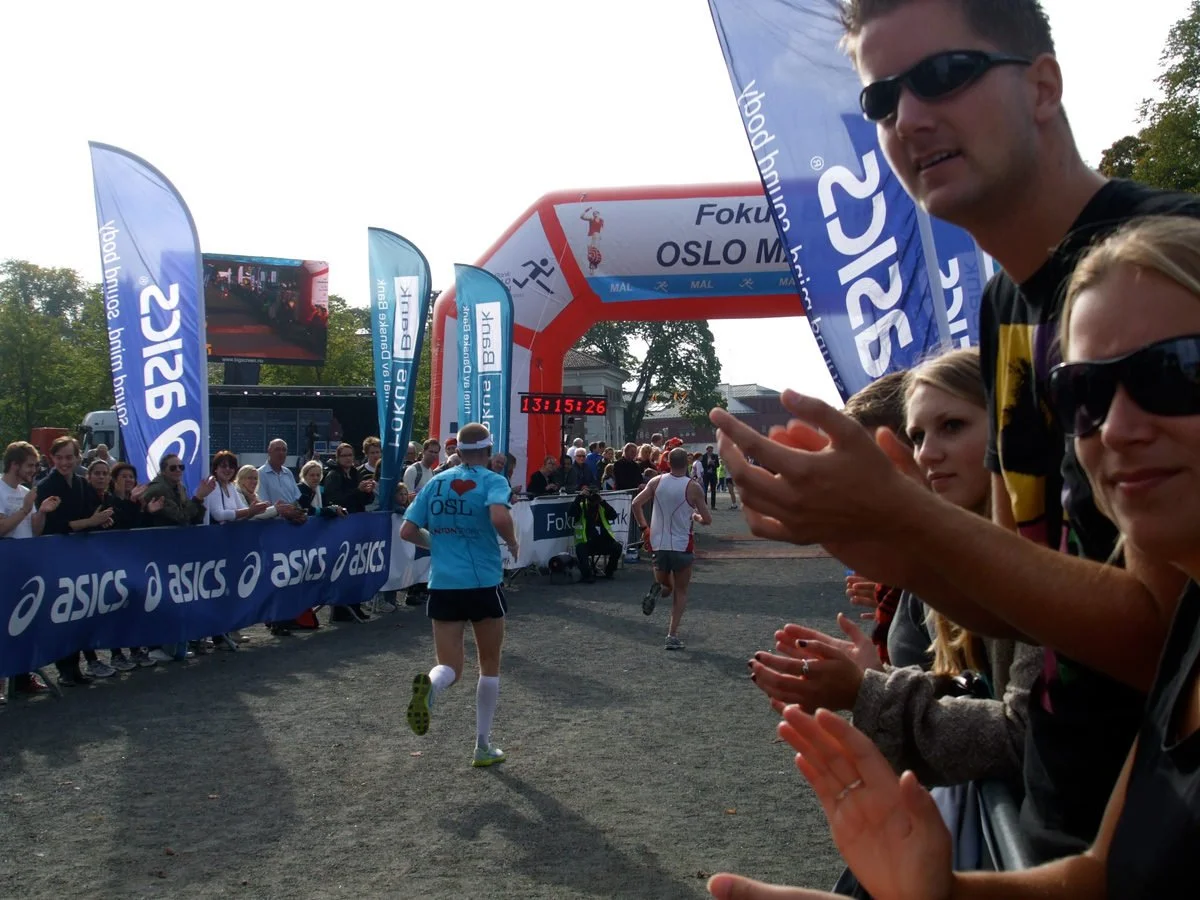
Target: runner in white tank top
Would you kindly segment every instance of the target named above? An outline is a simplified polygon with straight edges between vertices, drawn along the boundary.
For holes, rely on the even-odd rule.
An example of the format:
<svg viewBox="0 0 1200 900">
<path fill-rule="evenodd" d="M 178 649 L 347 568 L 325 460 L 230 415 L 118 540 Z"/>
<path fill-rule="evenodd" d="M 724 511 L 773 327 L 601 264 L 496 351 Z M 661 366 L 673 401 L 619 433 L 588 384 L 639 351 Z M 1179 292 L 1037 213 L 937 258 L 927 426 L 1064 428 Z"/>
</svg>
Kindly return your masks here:
<svg viewBox="0 0 1200 900">
<path fill-rule="evenodd" d="M 655 551 L 666 550 L 688 553 L 694 552 L 693 527 L 695 509 L 687 497 L 689 484 L 694 482 L 690 477 L 665 474 L 657 477 L 658 483 L 654 492 L 653 511 L 650 524 L 651 546 Z"/>
<path fill-rule="evenodd" d="M 688 475 L 688 460 L 686 451 L 678 447 L 670 452 L 671 472 L 652 479 L 632 502 L 632 513 L 643 530 L 644 538 L 654 553 L 655 581 L 643 600 L 643 613 L 652 614 L 659 598 L 672 597 L 672 608 L 665 648 L 669 650 L 682 649 L 684 645 L 677 632 L 686 605 L 693 560 L 693 523 L 711 524 L 712 517 L 704 498 L 703 488 Z M 651 524 L 646 523 L 642 507 L 653 502 Z"/>
</svg>

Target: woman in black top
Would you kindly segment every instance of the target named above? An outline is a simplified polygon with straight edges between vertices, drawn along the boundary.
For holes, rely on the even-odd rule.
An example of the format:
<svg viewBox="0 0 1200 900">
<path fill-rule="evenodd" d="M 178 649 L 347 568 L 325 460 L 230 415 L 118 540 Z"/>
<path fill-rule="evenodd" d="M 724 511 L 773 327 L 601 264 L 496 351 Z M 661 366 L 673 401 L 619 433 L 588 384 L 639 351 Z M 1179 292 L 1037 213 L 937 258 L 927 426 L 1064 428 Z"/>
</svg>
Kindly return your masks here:
<svg viewBox="0 0 1200 900">
<path fill-rule="evenodd" d="M 151 500 L 145 510 L 134 494 L 141 495 L 137 490 L 136 473 L 133 466 L 126 462 L 118 462 L 110 469 L 108 490 L 101 496 L 101 505 L 111 508 L 113 512 L 112 530 L 127 530 L 147 525 L 146 515 L 158 512 L 165 501 L 162 497 Z M 131 647 L 127 658 L 121 648 L 113 649 L 110 664 L 118 670 L 127 670 L 136 667 L 154 667 L 157 661 L 149 657 L 146 647 Z M 100 461 L 94 461 L 89 468 L 89 482 L 93 471 Z"/>
<path fill-rule="evenodd" d="M 328 472 L 323 481 L 323 502 L 342 508 L 348 513 L 364 512 L 366 507 L 374 498 L 377 483 L 371 478 L 364 479 L 360 471 L 355 468 L 354 448 L 346 442 L 336 448 L 336 466 Z M 365 621 L 370 617 L 360 603 L 346 606 L 334 605 L 331 614 L 331 621 Z"/>
<path fill-rule="evenodd" d="M 164 501 L 162 498 L 152 500 L 145 511 L 133 495 L 136 489 L 136 474 L 132 465 L 126 462 L 119 462 L 111 468 L 109 491 L 102 497 L 101 505 L 110 507 L 113 511 L 113 520 L 112 529 L 125 530 L 141 527 L 145 522 L 145 514 L 159 512 Z"/>
<path fill-rule="evenodd" d="M 355 468 L 354 450 L 351 445 L 344 443 L 338 446 L 336 453 L 336 466 L 328 472 L 323 481 L 324 493 L 324 501 L 331 505 L 343 507 L 349 513 L 363 512 L 374 496 L 376 484 L 373 478 L 363 478 L 361 472 Z"/>
<path fill-rule="evenodd" d="M 301 468 L 299 482 L 300 497 L 297 505 L 310 517 L 315 516 L 330 518 L 347 515 L 343 507 L 327 502 L 322 481 L 323 467 L 317 460 L 310 460 Z"/>
<path fill-rule="evenodd" d="M 931 799 L 908 771 L 898 781 L 880 753 L 861 733 L 827 710 L 812 718 L 789 706 L 779 733 L 800 752 L 796 764 L 812 784 L 831 824 L 836 844 L 862 884 L 877 898 L 904 896 L 928 898 L 1151 898 L 1197 896 L 1200 886 L 1192 855 L 1200 845 L 1200 520 L 1200 219 L 1163 216 L 1137 221 L 1094 247 L 1076 267 L 1063 309 L 1061 343 L 1065 363 L 1050 374 L 1048 402 L 1094 489 L 1098 507 L 1120 528 L 1127 563 L 1146 583 L 1173 567 L 1191 578 L 1174 611 L 1156 609 L 1147 591 L 1147 614 L 1172 622 L 1136 740 L 1110 797 L 1097 838 L 1086 852 L 1029 870 L 999 873 L 950 873 L 948 836 Z M 709 888 L 719 899 L 733 896 L 738 878 L 719 874 Z M 823 894 L 799 889 L 774 896 L 812 899 Z"/>
<path fill-rule="evenodd" d="M 79 446 L 75 439 L 68 436 L 60 436 L 51 445 L 51 458 L 54 468 L 46 478 L 37 485 L 38 506 L 50 496 L 61 498 L 58 507 L 46 515 L 43 535 L 64 535 L 112 527 L 113 513 L 112 509 L 101 509 L 98 496 L 85 479 L 76 474 L 80 460 Z M 87 660 L 88 675 L 81 672 L 78 651 L 56 661 L 59 685 L 72 686 L 86 683 L 94 677 L 111 677 L 117 670 L 100 661 L 94 650 L 89 648 L 83 652 Z"/>
</svg>

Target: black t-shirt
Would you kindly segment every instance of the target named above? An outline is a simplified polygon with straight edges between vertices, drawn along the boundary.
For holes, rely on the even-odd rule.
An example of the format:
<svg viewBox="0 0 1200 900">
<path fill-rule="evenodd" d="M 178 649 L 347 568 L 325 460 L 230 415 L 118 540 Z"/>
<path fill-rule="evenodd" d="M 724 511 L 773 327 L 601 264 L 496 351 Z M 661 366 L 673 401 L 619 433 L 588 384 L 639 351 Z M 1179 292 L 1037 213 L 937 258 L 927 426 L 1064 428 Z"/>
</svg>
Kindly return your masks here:
<svg viewBox="0 0 1200 900">
<path fill-rule="evenodd" d="M 1019 287 L 1001 272 L 989 283 L 981 305 L 980 350 L 990 421 L 987 467 L 1005 479 L 1020 533 L 1053 548 L 1102 562 L 1111 558 L 1118 534 L 1114 526 L 1096 509 L 1088 482 L 1068 442 L 1051 417 L 1044 391 L 1049 370 L 1060 360 L 1057 335 L 1066 287 L 1083 251 L 1121 225 L 1139 216 L 1173 214 L 1200 217 L 1200 196 L 1157 191 L 1127 181 L 1109 181 L 1090 201 L 1047 263 Z M 1042 860 L 1083 851 L 1096 836 L 1107 800 L 1138 728 L 1144 696 L 1047 649 L 1045 665 L 1031 695 L 1025 759 L 1025 799 L 1021 820 Z"/>
<path fill-rule="evenodd" d="M 69 483 L 57 470 L 53 470 L 46 478 L 37 484 L 37 500 L 38 506 L 51 495 L 62 498 L 59 507 L 46 515 L 43 534 L 73 534 L 70 522 L 88 518 L 94 514 L 99 504 L 99 499 L 94 490 L 86 480 L 78 475 L 74 475 Z"/>
<path fill-rule="evenodd" d="M 632 490 L 641 488 L 643 481 L 643 467 L 635 460 L 630 460 L 623 457 L 613 464 L 613 476 L 616 490 Z"/>
<path fill-rule="evenodd" d="M 1190 581 L 1179 602 L 1145 711 L 1123 807 L 1106 860 L 1109 898 L 1175 897 L 1192 892 L 1185 886 L 1196 881 L 1194 853 L 1200 845 L 1200 731 L 1179 739 L 1179 712 L 1189 704 L 1200 656 L 1200 588 Z"/>
<path fill-rule="evenodd" d="M 527 490 L 527 494 L 534 497 L 543 495 L 548 492 L 551 483 L 545 474 L 539 469 L 533 473 L 529 481 Z"/>
<path fill-rule="evenodd" d="M 339 467 L 328 472 L 323 481 L 324 492 L 323 501 L 328 504 L 340 506 L 346 509 L 348 513 L 362 513 L 375 495 L 359 491 L 358 487 L 363 478 L 358 469 L 343 470 Z"/>
</svg>

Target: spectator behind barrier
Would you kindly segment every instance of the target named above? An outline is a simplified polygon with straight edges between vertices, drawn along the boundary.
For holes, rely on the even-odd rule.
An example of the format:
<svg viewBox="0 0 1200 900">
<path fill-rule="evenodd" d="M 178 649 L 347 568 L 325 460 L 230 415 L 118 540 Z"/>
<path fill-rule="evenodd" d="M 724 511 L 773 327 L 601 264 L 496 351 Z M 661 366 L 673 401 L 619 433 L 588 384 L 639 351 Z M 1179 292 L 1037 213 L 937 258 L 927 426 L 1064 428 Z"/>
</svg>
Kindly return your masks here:
<svg viewBox="0 0 1200 900">
<path fill-rule="evenodd" d="M 526 493 L 531 497 L 536 497 L 548 494 L 557 494 L 561 487 L 553 480 L 559 465 L 558 460 L 552 455 L 547 455 L 544 459 L 541 468 L 533 473 L 530 478 Z"/>
<path fill-rule="evenodd" d="M 146 514 L 160 511 L 166 499 L 162 497 L 153 499 L 144 510 L 141 502 L 147 485 L 137 486 L 134 466 L 126 462 L 117 462 L 111 466 L 108 488 L 101 501 L 101 507 L 107 506 L 113 510 L 112 529 L 117 530 L 127 530 L 148 525 Z M 128 657 L 122 648 L 114 648 L 111 653 L 109 665 L 118 671 L 130 671 L 137 667 L 146 668 L 156 666 L 157 660 L 150 657 L 148 647 L 130 647 Z M 93 461 L 93 466 L 103 460 Z"/>
<path fill-rule="evenodd" d="M 428 482 L 438 468 L 439 455 L 441 450 L 440 443 L 435 439 L 431 438 L 426 440 L 422 446 L 421 458 L 406 469 L 402 479 L 409 489 L 410 495 L 415 496 L 424 484 Z"/>
<path fill-rule="evenodd" d="M 587 464 L 587 451 L 582 448 L 577 448 L 573 451 L 574 457 L 572 464 L 568 467 L 565 477 L 564 489 L 569 492 L 575 492 L 589 486 L 598 487 L 598 482 L 593 471 Z"/>
<path fill-rule="evenodd" d="M 1120 529 L 1118 551 L 1147 565 L 1178 568 L 1188 577 L 1177 605 L 1160 611 L 1171 622 L 1132 748 L 1108 800 L 1097 838 L 1086 852 L 1020 872 L 951 874 L 946 834 L 931 799 L 908 773 L 898 780 L 871 742 L 839 717 L 824 711 L 814 719 L 797 707 L 788 707 L 779 733 L 804 756 L 797 761 L 830 819 L 835 843 L 864 886 L 878 897 L 896 893 L 896 872 L 888 862 L 907 858 L 903 894 L 914 897 L 1037 897 L 1049 900 L 1196 896 L 1198 880 L 1192 854 L 1200 842 L 1200 772 L 1195 763 L 1200 720 L 1200 442 L 1200 219 L 1157 217 L 1134 222 L 1093 247 L 1078 264 L 1067 288 L 1059 335 L 1064 363 L 1051 371 L 1047 401 L 1057 425 L 1071 440 L 1077 460 L 1095 491 L 1096 506 Z M 734 893 L 736 879 L 720 874 L 709 886 L 715 897 L 756 896 Z M 1129 316 L 1130 298 L 1136 298 L 1139 315 Z"/>
<path fill-rule="evenodd" d="M 393 515 L 403 515 L 412 500 L 407 486 L 401 481 L 397 481 L 394 488 L 392 511 Z"/>
<path fill-rule="evenodd" d="M 159 462 L 159 473 L 150 483 L 144 495 L 146 503 L 162 496 L 164 503 L 157 513 L 148 513 L 149 523 L 155 526 L 170 526 L 197 525 L 203 523 L 206 515 L 206 499 L 216 488 L 216 479 L 211 476 L 201 481 L 194 496 L 188 497 L 182 481 L 186 466 L 177 454 L 167 454 Z"/>
<path fill-rule="evenodd" d="M 315 461 L 310 461 L 301 468 L 299 484 L 300 497 L 298 505 L 309 516 L 319 516 L 327 518 L 341 516 L 345 516 L 347 512 L 344 507 L 326 501 L 322 479 L 325 475 L 323 467 Z"/>
<path fill-rule="evenodd" d="M 642 471 L 646 466 L 638 464 L 638 448 L 636 444 L 626 443 L 622 449 L 622 457 L 613 463 L 613 475 L 615 490 L 639 490 L 642 485 Z"/>
<path fill-rule="evenodd" d="M 214 490 L 205 498 L 205 504 L 211 524 L 220 524 L 259 517 L 269 507 L 265 501 L 259 501 L 249 506 L 234 480 L 239 469 L 237 456 L 229 450 L 221 450 L 212 457 L 212 475 L 215 480 Z"/>
<path fill-rule="evenodd" d="M 907 446 L 911 446 L 906 431 L 904 394 L 908 372 L 896 372 L 883 375 L 847 399 L 843 413 L 856 421 L 873 436 L 881 428 L 885 428 Z M 853 574 L 848 574 L 846 578 L 847 596 L 853 604 L 871 606 L 874 611 L 875 626 L 871 637 L 884 663 L 890 662 L 888 651 L 888 633 L 902 593 L 899 588 L 876 584 Z"/>
<path fill-rule="evenodd" d="M 236 479 L 236 486 L 246 506 L 252 508 L 261 505 L 264 501 L 260 501 L 257 491 L 259 487 L 259 471 L 256 467 L 247 464 L 240 467 L 237 472 Z M 279 507 L 274 504 L 268 504 L 262 512 L 251 517 L 256 520 L 268 520 L 279 517 Z"/>
<path fill-rule="evenodd" d="M 147 485 L 137 486 L 136 473 L 133 466 L 126 462 L 119 462 L 111 467 L 109 490 L 104 502 L 113 510 L 113 528 L 123 530 L 141 527 L 146 524 L 145 516 L 147 512 L 154 513 L 160 511 L 166 499 L 161 497 L 153 500 L 143 508 L 142 502 Z"/>
<path fill-rule="evenodd" d="M 381 467 L 382 449 L 382 444 L 379 437 L 372 436 L 365 439 L 362 446 L 363 458 L 363 464 L 358 469 L 361 481 L 371 481 L 377 485 L 382 477 Z M 364 511 L 375 511 L 379 509 L 379 498 L 376 492 L 372 492 L 369 497 L 364 507 Z"/>
<path fill-rule="evenodd" d="M 258 492 L 262 499 L 274 505 L 280 517 L 296 524 L 302 524 L 305 520 L 305 514 L 298 508 L 299 490 L 293 473 L 285 464 L 289 446 L 281 439 L 277 438 L 270 441 L 267 448 L 268 462 L 258 468 L 259 477 Z"/>
<path fill-rule="evenodd" d="M 36 475 L 38 467 L 38 452 L 32 444 L 22 441 L 8 444 L 3 459 L 4 471 L 0 481 L 0 539 L 25 539 L 40 535 L 44 529 L 46 515 L 61 503 L 58 497 L 47 497 L 38 507 L 37 494 L 27 486 Z M 49 689 L 37 674 L 26 673 L 14 677 L 13 687 L 19 693 L 36 694 Z M 7 702 L 7 680 L 0 677 L 0 705 Z"/>
<path fill-rule="evenodd" d="M 776 634 L 780 654 L 758 653 L 751 662 L 751 676 L 780 712 L 787 703 L 799 703 L 804 709 L 852 710 L 856 726 L 874 740 L 897 771 L 912 770 L 925 786 L 961 786 L 956 789 L 936 788 L 938 804 L 953 832 L 956 870 L 965 871 L 981 867 L 979 822 L 963 783 L 991 777 L 1016 782 L 1022 770 L 1029 692 L 1040 669 L 1040 649 L 1010 640 L 982 640 L 924 605 L 905 591 L 889 635 L 888 648 L 893 666 L 883 666 L 869 638 L 842 614 L 838 621 L 849 642 L 801 626 L 789 625 Z M 908 374 L 902 401 L 906 404 L 906 433 L 914 447 L 915 475 L 953 504 L 990 516 L 990 477 L 983 465 L 989 427 L 977 349 L 955 351 L 928 361 Z"/>
<path fill-rule="evenodd" d="M 353 447 L 347 443 L 341 443 L 336 450 L 337 467 L 326 473 L 323 484 L 324 502 L 344 508 L 348 514 L 362 513 L 374 498 L 377 485 L 375 479 L 369 476 L 364 477 L 363 470 L 356 468 Z"/>
</svg>

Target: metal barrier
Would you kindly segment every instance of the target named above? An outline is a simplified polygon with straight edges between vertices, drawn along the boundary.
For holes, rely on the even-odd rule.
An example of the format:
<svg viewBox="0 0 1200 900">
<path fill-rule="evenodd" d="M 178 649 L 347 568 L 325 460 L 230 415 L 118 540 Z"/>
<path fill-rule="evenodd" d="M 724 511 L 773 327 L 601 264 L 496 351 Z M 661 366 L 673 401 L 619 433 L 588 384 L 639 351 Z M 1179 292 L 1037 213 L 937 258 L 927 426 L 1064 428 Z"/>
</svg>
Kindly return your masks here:
<svg viewBox="0 0 1200 900">
<path fill-rule="evenodd" d="M 1020 827 L 1020 799 L 1008 784 L 999 780 L 986 780 L 972 783 L 972 788 L 977 792 L 982 831 L 981 868 L 999 871 L 1009 871 L 1029 868 L 1037 864 L 1027 837 Z"/>
</svg>

